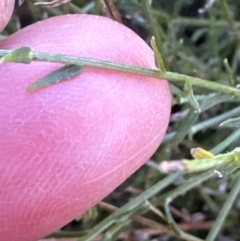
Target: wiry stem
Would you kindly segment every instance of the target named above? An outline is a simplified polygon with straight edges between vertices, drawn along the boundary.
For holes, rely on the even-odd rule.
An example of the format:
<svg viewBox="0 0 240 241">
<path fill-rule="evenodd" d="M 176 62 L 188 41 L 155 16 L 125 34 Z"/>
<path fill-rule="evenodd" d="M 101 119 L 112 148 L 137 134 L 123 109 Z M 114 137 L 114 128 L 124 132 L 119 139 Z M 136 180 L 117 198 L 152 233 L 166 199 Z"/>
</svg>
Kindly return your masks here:
<svg viewBox="0 0 240 241">
<path fill-rule="evenodd" d="M 72 65 L 78 65 L 84 67 L 92 67 L 108 69 L 136 74 L 163 79 L 180 83 L 185 84 L 189 80 L 190 76 L 171 72 L 162 73 L 158 70 L 157 70 L 129 65 L 94 59 L 85 58 L 66 55 L 60 54 L 54 54 L 39 52 L 32 52 L 32 60 L 46 62 L 51 62 L 67 64 Z M 240 97 L 240 90 L 236 88 L 207 80 L 195 77 L 191 77 L 192 86 L 196 86 L 220 92 L 226 93 L 231 95 Z M 0 58 L 7 54 L 11 54 L 12 50 L 0 50 Z"/>
</svg>

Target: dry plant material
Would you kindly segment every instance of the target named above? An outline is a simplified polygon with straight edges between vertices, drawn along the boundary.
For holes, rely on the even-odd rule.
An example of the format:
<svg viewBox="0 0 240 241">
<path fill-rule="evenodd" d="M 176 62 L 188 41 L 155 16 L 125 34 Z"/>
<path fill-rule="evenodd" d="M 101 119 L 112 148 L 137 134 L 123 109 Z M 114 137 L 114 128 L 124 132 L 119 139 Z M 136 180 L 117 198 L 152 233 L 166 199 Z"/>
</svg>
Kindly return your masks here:
<svg viewBox="0 0 240 241">
<path fill-rule="evenodd" d="M 38 2 L 34 4 L 37 5 L 43 8 L 51 8 L 59 6 L 63 4 L 72 1 L 70 0 L 54 0 L 50 2 Z"/>
<path fill-rule="evenodd" d="M 111 0 L 101 0 L 103 6 L 106 10 L 108 14 L 112 19 L 121 23 L 122 23 L 121 15 L 114 5 L 113 1 Z"/>
</svg>

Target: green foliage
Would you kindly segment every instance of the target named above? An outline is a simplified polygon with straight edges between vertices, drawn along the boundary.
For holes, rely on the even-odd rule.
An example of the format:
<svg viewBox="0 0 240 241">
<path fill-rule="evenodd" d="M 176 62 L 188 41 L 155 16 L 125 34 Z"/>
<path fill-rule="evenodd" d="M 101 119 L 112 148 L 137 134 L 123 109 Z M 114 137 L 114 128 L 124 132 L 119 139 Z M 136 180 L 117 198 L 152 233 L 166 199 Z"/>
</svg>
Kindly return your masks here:
<svg viewBox="0 0 240 241">
<path fill-rule="evenodd" d="M 172 160 L 189 159 L 191 148 L 202 147 L 221 157 L 233 155 L 230 152 L 238 146 L 240 133 L 239 126 L 240 107 L 238 107 L 240 92 L 237 88 L 239 84 L 240 24 L 240 2 L 232 0 L 207 1 L 195 0 L 158 0 L 153 1 L 145 0 L 115 0 L 115 5 L 122 15 L 123 23 L 131 28 L 149 43 L 153 36 L 152 45 L 154 49 L 157 66 L 160 70 L 151 70 L 120 65 L 115 63 L 91 61 L 79 58 L 78 62 L 71 62 L 71 58 L 61 55 L 62 63 L 74 65 L 89 66 L 108 68 L 162 78 L 169 79 L 173 96 L 172 114 L 169 128 L 162 145 L 149 162 L 98 205 L 98 214 L 95 220 L 88 216 L 88 221 L 80 220 L 75 231 L 75 224 L 71 223 L 65 227 L 69 232 L 63 230 L 49 237 L 82 237 L 78 240 L 92 240 L 96 235 L 98 240 L 205 240 L 209 241 L 218 240 L 238 240 L 240 235 L 239 222 L 240 218 L 239 201 L 235 202 L 240 190 L 240 177 L 238 171 L 231 173 L 236 167 L 227 166 L 229 175 L 225 174 L 224 170 L 208 170 L 198 175 L 179 173 L 175 173 L 166 175 L 160 172 L 158 164 L 165 160 Z M 33 0 L 26 0 L 21 7 L 30 17 L 30 22 L 22 24 L 29 24 L 40 19 L 44 16 L 49 17 L 66 13 L 83 13 L 102 14 L 102 5 L 100 0 L 91 1 L 75 0 L 55 8 L 42 9 L 33 5 Z M 12 20 L 2 35 L 7 35 L 17 30 L 16 23 Z M 47 61 L 47 57 L 37 53 L 31 52 L 36 59 Z M 73 75 L 78 74 L 79 68 L 74 68 Z M 21 17 L 19 8 L 14 15 Z M 217 171 L 224 175 L 220 179 Z M 7 53 L 0 51 L 0 57 Z"/>
</svg>

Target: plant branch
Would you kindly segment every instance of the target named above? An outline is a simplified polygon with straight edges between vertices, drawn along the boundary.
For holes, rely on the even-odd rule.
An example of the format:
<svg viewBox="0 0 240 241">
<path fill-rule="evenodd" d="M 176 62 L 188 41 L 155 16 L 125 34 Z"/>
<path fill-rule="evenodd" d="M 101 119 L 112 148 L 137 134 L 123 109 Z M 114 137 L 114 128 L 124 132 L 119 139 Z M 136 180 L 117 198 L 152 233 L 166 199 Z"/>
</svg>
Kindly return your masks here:
<svg viewBox="0 0 240 241">
<path fill-rule="evenodd" d="M 71 56 L 62 54 L 56 54 L 40 52 L 32 52 L 32 60 L 46 62 L 50 62 L 61 63 L 71 65 L 76 65 L 84 67 L 92 67 L 108 69 L 142 75 L 161 79 L 165 79 L 171 81 L 184 84 L 188 81 L 190 76 L 182 74 L 171 72 L 161 73 L 159 70 L 140 67 L 132 66 L 132 65 L 116 63 L 112 62 L 86 58 L 82 57 Z M 207 80 L 196 77 L 191 77 L 192 85 L 220 92 L 226 93 L 231 95 L 240 97 L 240 90 L 236 88 Z M 0 57 L 2 57 L 13 52 L 12 50 L 0 50 Z"/>
</svg>

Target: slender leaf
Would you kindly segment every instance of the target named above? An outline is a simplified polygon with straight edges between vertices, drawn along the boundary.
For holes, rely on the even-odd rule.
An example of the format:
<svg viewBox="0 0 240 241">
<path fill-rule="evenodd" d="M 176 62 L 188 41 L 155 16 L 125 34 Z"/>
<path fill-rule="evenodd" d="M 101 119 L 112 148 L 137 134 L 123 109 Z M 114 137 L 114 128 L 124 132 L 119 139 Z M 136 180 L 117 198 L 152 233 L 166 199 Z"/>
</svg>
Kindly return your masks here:
<svg viewBox="0 0 240 241">
<path fill-rule="evenodd" d="M 66 65 L 54 71 L 42 78 L 31 84 L 27 89 L 30 92 L 32 92 L 46 87 L 60 82 L 69 80 L 69 79 L 74 77 L 78 75 L 83 71 L 83 67 L 74 65 Z"/>
</svg>

